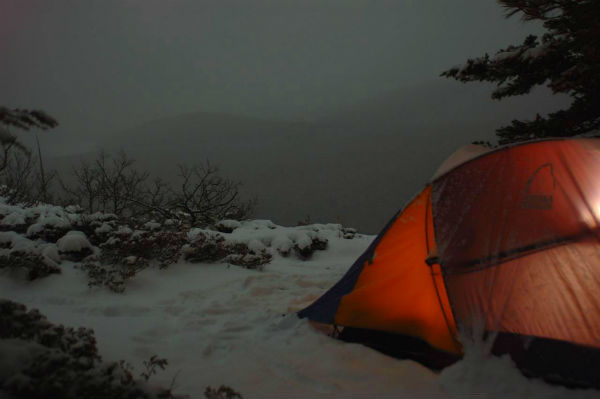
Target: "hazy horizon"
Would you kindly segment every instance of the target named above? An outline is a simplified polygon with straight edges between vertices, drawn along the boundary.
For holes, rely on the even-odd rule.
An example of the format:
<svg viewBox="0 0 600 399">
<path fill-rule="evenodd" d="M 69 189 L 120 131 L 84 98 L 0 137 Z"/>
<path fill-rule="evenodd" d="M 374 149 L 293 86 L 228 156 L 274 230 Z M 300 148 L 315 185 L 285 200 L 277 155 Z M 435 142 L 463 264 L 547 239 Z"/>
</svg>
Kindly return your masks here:
<svg viewBox="0 0 600 399">
<path fill-rule="evenodd" d="M 383 223 L 454 149 L 473 140 L 493 140 L 495 128 L 514 117 L 527 117 L 553 110 L 565 103 L 564 98 L 554 98 L 546 91 L 498 103 L 490 100 L 488 86 L 477 84 L 465 85 L 438 77 L 442 71 L 476 57 L 522 41 L 530 33 L 540 33 L 540 25 L 505 18 L 503 9 L 494 1 L 468 0 L 454 1 L 281 0 L 103 1 L 0 0 L 0 50 L 5 57 L 0 74 L 4 94 L 2 106 L 41 109 L 58 119 L 60 127 L 39 135 L 45 158 L 67 157 L 92 151 L 101 146 L 116 147 L 132 138 L 144 146 L 144 136 L 126 137 L 144 125 L 151 130 L 171 117 L 180 133 L 200 132 L 185 142 L 172 143 L 168 163 L 183 157 L 211 158 L 232 176 L 259 191 L 265 189 L 264 179 L 277 181 L 276 194 L 263 192 L 265 208 L 260 216 L 289 220 L 320 212 L 332 221 L 338 217 L 336 209 L 344 209 L 344 218 L 371 231 Z M 213 125 L 219 131 L 201 132 L 199 127 L 179 123 L 185 116 L 203 114 L 258 119 L 247 123 L 251 135 L 239 135 L 246 129 L 222 118 Z M 304 124 L 302 134 L 315 143 L 313 147 L 299 139 L 296 147 L 282 140 L 279 148 L 272 145 L 273 132 L 262 134 L 262 122 L 285 129 Z M 361 166 L 360 179 L 349 179 L 341 164 L 353 158 L 374 160 Z M 299 180 L 300 189 L 263 171 L 286 169 Z M 294 200 L 298 192 L 311 192 L 312 200 Z M 200 139 L 210 133 L 211 148 L 202 147 Z M 241 151 L 239 140 L 248 142 L 253 151 Z M 301 172 L 307 165 L 314 176 L 312 181 Z M 24 142 L 32 142 L 33 134 L 22 134 Z M 154 158 L 165 152 L 154 146 Z M 303 159 L 297 152 L 301 146 L 307 152 Z M 394 187 L 386 186 L 386 179 L 395 179 Z M 138 150 L 149 158 L 149 149 Z M 244 166 L 242 159 L 252 163 L 253 167 Z M 237 147 L 238 159 L 230 156 Z"/>
<path fill-rule="evenodd" d="M 88 142 L 100 135 L 133 127 L 149 120 L 193 112 L 218 112 L 272 119 L 308 119 L 337 107 L 352 104 L 388 91 L 437 79 L 442 71 L 465 60 L 519 42 L 529 33 L 538 31 L 540 27 L 514 18 L 506 19 L 502 8 L 494 1 L 466 0 L 446 2 L 339 0 L 253 0 L 135 1 L 1 0 L 0 6 L 0 49 L 4 56 L 2 74 L 4 105 L 11 107 L 44 109 L 61 123 L 48 144 L 72 145 L 74 140 Z"/>
</svg>

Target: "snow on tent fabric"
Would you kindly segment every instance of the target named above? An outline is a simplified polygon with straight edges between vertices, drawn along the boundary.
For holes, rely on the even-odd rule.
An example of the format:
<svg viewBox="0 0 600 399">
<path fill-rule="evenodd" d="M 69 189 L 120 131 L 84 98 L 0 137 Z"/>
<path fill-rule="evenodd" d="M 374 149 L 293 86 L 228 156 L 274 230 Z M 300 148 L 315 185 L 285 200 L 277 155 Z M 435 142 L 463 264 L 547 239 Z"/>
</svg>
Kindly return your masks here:
<svg viewBox="0 0 600 399">
<path fill-rule="evenodd" d="M 340 338 L 365 344 L 399 357 L 415 359 L 432 368 L 441 369 L 462 357 L 458 333 L 478 339 L 489 337 L 495 340 L 491 352 L 498 355 L 508 353 L 525 374 L 573 385 L 600 387 L 597 371 L 600 367 L 600 180 L 600 139 L 563 139 L 531 142 L 484 151 L 471 146 L 460 150 L 443 165 L 428 185 L 401 211 L 396 215 L 338 283 L 299 315 L 315 322 L 334 326 Z"/>
</svg>

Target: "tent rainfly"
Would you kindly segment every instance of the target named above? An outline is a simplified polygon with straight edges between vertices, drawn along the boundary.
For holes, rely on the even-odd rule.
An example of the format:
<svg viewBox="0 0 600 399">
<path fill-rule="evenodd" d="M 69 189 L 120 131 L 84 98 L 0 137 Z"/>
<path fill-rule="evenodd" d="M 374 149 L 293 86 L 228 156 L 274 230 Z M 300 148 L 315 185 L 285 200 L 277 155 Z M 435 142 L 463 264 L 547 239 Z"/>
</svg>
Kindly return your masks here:
<svg viewBox="0 0 600 399">
<path fill-rule="evenodd" d="M 534 141 L 491 150 L 473 145 L 461 149 L 446 161 L 425 188 L 393 218 L 337 284 L 298 315 L 322 326 L 330 326 L 334 335 L 347 341 L 360 342 L 397 357 L 414 359 L 434 369 L 440 369 L 460 359 L 462 355 L 461 336 L 477 339 L 492 339 L 491 352 L 497 355 L 509 353 L 524 374 L 574 386 L 600 386 L 600 139 L 581 138 Z"/>
</svg>

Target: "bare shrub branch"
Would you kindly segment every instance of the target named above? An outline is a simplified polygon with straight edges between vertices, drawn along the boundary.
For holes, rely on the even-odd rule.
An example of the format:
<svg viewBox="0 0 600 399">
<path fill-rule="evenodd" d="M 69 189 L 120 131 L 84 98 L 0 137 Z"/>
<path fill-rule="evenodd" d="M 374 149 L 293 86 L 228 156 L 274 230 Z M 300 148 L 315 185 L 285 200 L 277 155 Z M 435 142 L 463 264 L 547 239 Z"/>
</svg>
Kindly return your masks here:
<svg viewBox="0 0 600 399">
<path fill-rule="evenodd" d="M 177 190 L 172 190 L 173 198 L 169 207 L 188 218 L 191 225 L 206 225 L 213 224 L 222 219 L 242 219 L 249 216 L 255 205 L 254 201 L 240 201 L 239 183 L 221 176 L 217 167 L 207 161 L 202 164 L 191 166 L 184 164 L 178 165 L 178 176 L 181 182 Z"/>
<path fill-rule="evenodd" d="M 178 165 L 178 181 L 175 187 L 160 178 L 150 179 L 150 174 L 146 171 L 140 171 L 134 167 L 135 161 L 122 152 L 113 158 L 102 151 L 92 163 L 82 162 L 73 171 L 75 182 L 70 185 L 61 180 L 61 185 L 67 198 L 65 202 L 74 202 L 80 205 L 89 213 L 100 212 L 113 213 L 120 217 L 127 217 L 164 220 L 169 219 L 177 219 L 192 226 L 211 225 L 222 219 L 243 219 L 249 217 L 256 204 L 255 200 L 245 201 L 240 199 L 240 184 L 220 175 L 219 169 L 208 161 L 202 164 L 191 166 L 183 164 Z"/>
<path fill-rule="evenodd" d="M 41 171 L 38 168 L 38 161 L 28 152 L 23 152 L 19 151 L 6 153 L 5 166 L 0 172 L 0 184 L 4 186 L 2 194 L 6 199 L 7 203 L 12 204 L 21 203 L 29 206 L 42 200 L 47 201 L 51 200 L 50 188 L 57 175 L 55 171 L 51 171 L 42 179 Z"/>
</svg>

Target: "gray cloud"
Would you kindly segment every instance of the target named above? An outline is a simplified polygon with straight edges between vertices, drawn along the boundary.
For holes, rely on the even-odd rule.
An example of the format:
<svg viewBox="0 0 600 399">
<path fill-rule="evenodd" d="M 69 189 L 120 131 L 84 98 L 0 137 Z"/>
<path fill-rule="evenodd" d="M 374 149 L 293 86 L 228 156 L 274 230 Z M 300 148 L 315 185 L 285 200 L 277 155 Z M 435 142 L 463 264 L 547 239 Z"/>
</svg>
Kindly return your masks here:
<svg viewBox="0 0 600 399">
<path fill-rule="evenodd" d="M 522 24 L 517 19 L 505 20 L 497 3 L 477 0 L 444 1 L 266 0 L 171 1 L 157 0 L 123 1 L 43 1 L 5 1 L 0 6 L 3 21 L 13 21 L 3 27 L 1 43 L 3 53 L 2 80 L 4 102 L 10 106 L 27 106 L 47 109 L 61 120 L 62 128 L 55 136 L 89 141 L 103 131 L 127 127 L 155 117 L 198 111 L 214 111 L 271 117 L 310 116 L 317 111 L 356 101 L 383 91 L 434 78 L 440 71 L 465 59 L 518 41 L 535 27 Z"/>
</svg>

